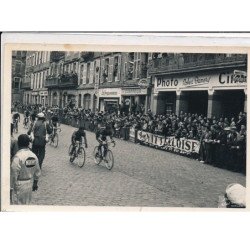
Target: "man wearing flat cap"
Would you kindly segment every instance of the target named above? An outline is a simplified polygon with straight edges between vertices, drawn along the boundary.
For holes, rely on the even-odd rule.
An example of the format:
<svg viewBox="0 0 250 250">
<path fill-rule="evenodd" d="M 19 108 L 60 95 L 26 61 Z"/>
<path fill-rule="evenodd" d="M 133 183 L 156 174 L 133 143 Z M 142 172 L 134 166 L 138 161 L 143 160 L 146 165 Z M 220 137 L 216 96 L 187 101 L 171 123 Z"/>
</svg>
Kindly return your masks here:
<svg viewBox="0 0 250 250">
<path fill-rule="evenodd" d="M 29 136 L 25 134 L 21 134 L 18 138 L 18 145 L 19 149 L 13 158 L 11 165 L 11 176 L 10 180 L 11 194 L 12 199 L 11 202 L 15 204 L 30 204 L 31 200 L 32 191 L 36 191 L 38 189 L 37 182 L 38 184 L 38 179 L 40 175 L 40 170 L 37 156 L 31 151 L 30 152 L 29 146 L 30 140 Z"/>
</svg>

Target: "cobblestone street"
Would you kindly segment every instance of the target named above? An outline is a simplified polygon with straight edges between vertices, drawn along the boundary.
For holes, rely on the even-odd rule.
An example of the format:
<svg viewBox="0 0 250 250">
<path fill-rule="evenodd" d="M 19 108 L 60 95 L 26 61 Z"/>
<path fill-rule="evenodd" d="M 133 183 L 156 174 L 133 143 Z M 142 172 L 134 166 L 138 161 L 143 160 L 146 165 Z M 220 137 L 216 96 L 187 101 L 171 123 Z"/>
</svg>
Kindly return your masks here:
<svg viewBox="0 0 250 250">
<path fill-rule="evenodd" d="M 112 149 L 115 160 L 114 168 L 110 171 L 103 166 L 97 166 L 94 162 L 92 154 L 94 148 L 97 144 L 94 133 L 87 132 L 88 146 L 86 150 L 87 159 L 83 168 L 79 168 L 76 164 L 69 162 L 68 150 L 71 140 L 71 136 L 75 128 L 61 124 L 62 131 L 59 135 L 59 144 L 58 148 L 54 148 L 49 145 L 46 146 L 46 154 L 39 183 L 39 188 L 37 192 L 33 194 L 33 199 L 32 204 L 37 205 L 61 205 L 84 206 L 137 206 L 160 207 L 217 207 L 218 196 L 223 194 L 227 185 L 234 182 L 240 183 L 244 185 L 246 179 L 244 175 L 213 167 L 188 158 L 121 140 L 116 139 L 116 147 Z M 19 130 L 22 133 L 26 132 L 21 125 Z"/>
</svg>

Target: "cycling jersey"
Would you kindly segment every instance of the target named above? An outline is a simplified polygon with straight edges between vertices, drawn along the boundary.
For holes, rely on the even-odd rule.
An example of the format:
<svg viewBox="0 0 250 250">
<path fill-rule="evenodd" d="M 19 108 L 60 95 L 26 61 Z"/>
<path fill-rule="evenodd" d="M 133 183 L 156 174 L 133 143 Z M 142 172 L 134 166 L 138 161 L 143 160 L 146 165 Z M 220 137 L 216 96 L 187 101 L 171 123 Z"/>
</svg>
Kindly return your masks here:
<svg viewBox="0 0 250 250">
<path fill-rule="evenodd" d="M 96 138 L 97 140 L 100 139 L 103 141 L 106 141 L 107 140 L 107 136 L 113 137 L 112 136 L 112 131 L 110 129 L 104 128 L 100 128 L 102 129 L 97 130 L 96 134 Z"/>
<path fill-rule="evenodd" d="M 24 112 L 24 115 L 25 117 L 29 117 L 30 116 L 30 112 L 28 110 Z"/>
<path fill-rule="evenodd" d="M 85 137 L 86 135 L 85 131 L 82 131 L 79 130 L 75 131 L 72 135 L 72 142 L 77 141 L 83 142 L 82 141 L 82 137 Z"/>
</svg>

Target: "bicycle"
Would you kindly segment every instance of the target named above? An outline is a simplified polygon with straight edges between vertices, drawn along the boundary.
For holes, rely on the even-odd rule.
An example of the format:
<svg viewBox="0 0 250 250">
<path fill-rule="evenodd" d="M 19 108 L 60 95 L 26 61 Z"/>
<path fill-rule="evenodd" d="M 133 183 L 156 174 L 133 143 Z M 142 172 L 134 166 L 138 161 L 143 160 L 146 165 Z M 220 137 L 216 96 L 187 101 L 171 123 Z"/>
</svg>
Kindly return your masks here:
<svg viewBox="0 0 250 250">
<path fill-rule="evenodd" d="M 28 129 L 29 125 L 29 119 L 30 118 L 26 117 L 25 116 L 23 124 L 25 129 Z"/>
<path fill-rule="evenodd" d="M 108 170 L 111 170 L 113 168 L 114 164 L 114 159 L 112 151 L 109 149 L 109 145 L 112 144 L 112 147 L 115 147 L 115 142 L 113 141 L 111 142 L 106 142 L 101 145 L 101 151 L 97 145 L 94 149 L 93 154 L 95 163 L 98 165 L 103 161 L 105 162 L 105 165 Z M 103 146 L 107 147 L 106 148 L 106 155 L 104 158 L 103 153 L 105 152 L 99 152 L 102 151 Z"/>
<path fill-rule="evenodd" d="M 84 166 L 86 158 L 86 153 L 84 148 L 80 142 L 78 141 L 76 141 L 76 145 L 75 146 L 72 144 L 70 145 L 69 150 L 70 162 L 73 163 L 76 158 L 78 160 L 77 163 L 80 168 L 82 168 Z M 73 147 L 74 147 L 74 151 L 72 152 Z"/>
<path fill-rule="evenodd" d="M 61 128 L 59 128 L 53 127 L 53 131 L 51 135 L 49 137 L 49 144 L 56 148 L 57 146 L 58 148 L 59 138 L 58 132 L 61 132 Z"/>
</svg>

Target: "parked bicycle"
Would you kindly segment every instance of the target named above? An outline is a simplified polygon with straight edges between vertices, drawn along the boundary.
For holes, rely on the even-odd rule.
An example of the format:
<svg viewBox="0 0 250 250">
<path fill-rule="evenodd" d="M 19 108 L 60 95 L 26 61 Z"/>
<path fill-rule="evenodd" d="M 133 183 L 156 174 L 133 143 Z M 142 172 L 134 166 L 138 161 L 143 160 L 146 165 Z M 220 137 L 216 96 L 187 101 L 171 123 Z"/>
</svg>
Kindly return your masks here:
<svg viewBox="0 0 250 250">
<path fill-rule="evenodd" d="M 80 142 L 78 141 L 76 141 L 76 145 L 71 144 L 69 148 L 69 149 L 70 162 L 72 163 L 76 160 L 77 161 L 77 165 L 81 168 L 84 166 L 86 158 L 86 153 L 84 148 Z"/>
<path fill-rule="evenodd" d="M 51 135 L 49 137 L 49 144 L 56 148 L 57 147 L 58 147 L 59 140 L 59 136 L 58 132 L 61 132 L 61 128 L 59 128 L 53 127 L 53 131 Z"/>
<path fill-rule="evenodd" d="M 99 146 L 96 146 L 94 149 L 93 154 L 95 163 L 98 165 L 103 161 L 104 162 L 107 169 L 110 170 L 113 168 L 114 164 L 114 159 L 112 151 L 109 148 L 110 143 L 114 148 L 115 146 L 115 142 L 113 141 L 111 142 L 106 142 L 101 144 L 103 145 Z"/>
</svg>

